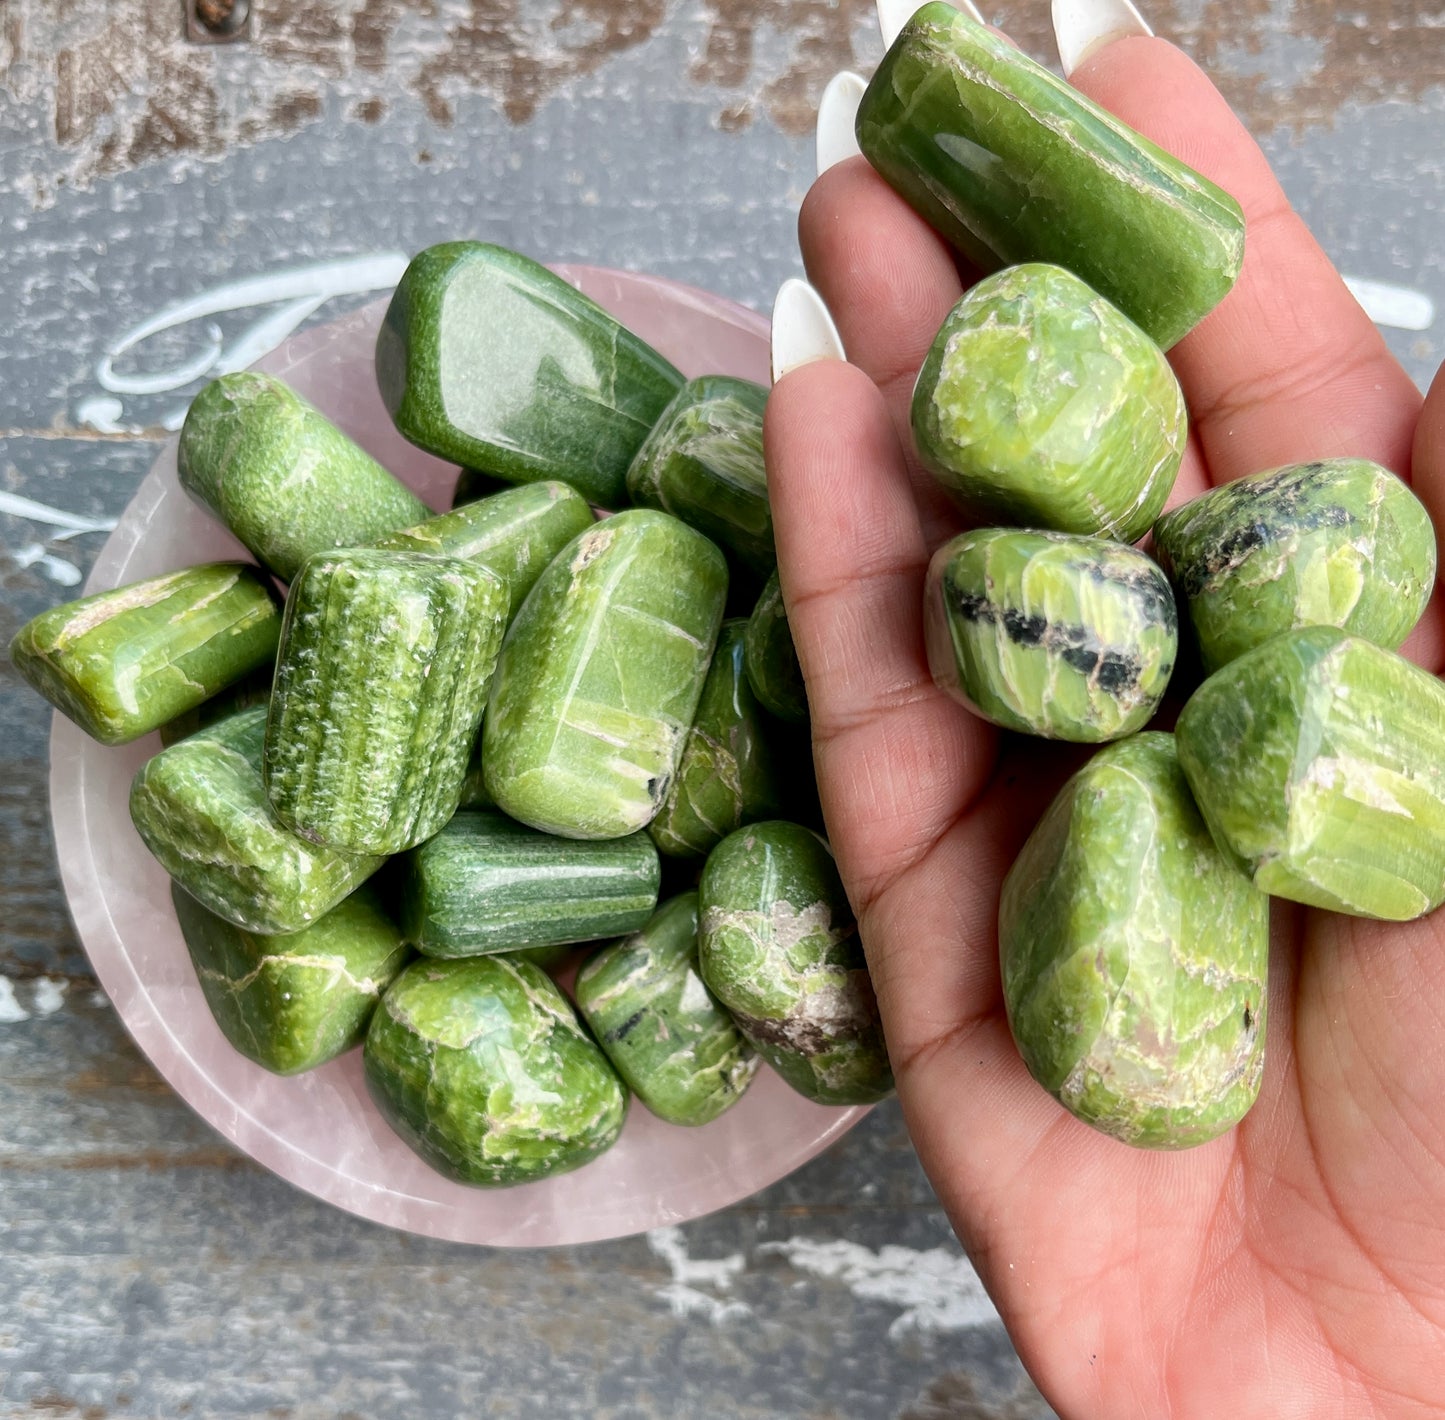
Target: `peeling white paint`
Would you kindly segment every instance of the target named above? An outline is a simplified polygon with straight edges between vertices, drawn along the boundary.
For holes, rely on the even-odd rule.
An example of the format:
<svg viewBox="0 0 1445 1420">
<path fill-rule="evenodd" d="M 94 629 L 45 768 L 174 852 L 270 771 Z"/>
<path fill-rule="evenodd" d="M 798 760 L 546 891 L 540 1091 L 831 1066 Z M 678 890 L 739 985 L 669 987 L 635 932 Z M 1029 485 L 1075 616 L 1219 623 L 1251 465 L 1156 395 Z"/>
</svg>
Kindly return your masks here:
<svg viewBox="0 0 1445 1420">
<path fill-rule="evenodd" d="M 13 983 L 8 977 L 0 976 L 0 1024 L 12 1024 L 29 1020 L 31 1013 L 21 1006 L 16 994 Z"/>
<path fill-rule="evenodd" d="M 64 978 L 39 977 L 19 982 L 0 975 L 0 1025 L 20 1023 L 31 1019 L 52 1016 L 62 1009 L 70 983 Z"/>
<path fill-rule="evenodd" d="M 34 1014 L 43 1017 L 52 1015 L 62 1009 L 69 983 L 62 978 L 40 977 L 33 983 L 32 1009 Z"/>
<path fill-rule="evenodd" d="M 648 1244 L 653 1253 L 667 1263 L 672 1276 L 671 1283 L 657 1290 L 656 1295 L 667 1303 L 674 1316 L 681 1318 L 699 1314 L 715 1326 L 752 1315 L 746 1303 L 726 1301 L 699 1289 L 704 1286 L 717 1291 L 730 1291 L 733 1281 L 746 1269 L 746 1260 L 740 1253 L 717 1259 L 691 1259 L 685 1237 L 680 1227 L 670 1226 L 652 1230 L 647 1235 Z"/>
</svg>

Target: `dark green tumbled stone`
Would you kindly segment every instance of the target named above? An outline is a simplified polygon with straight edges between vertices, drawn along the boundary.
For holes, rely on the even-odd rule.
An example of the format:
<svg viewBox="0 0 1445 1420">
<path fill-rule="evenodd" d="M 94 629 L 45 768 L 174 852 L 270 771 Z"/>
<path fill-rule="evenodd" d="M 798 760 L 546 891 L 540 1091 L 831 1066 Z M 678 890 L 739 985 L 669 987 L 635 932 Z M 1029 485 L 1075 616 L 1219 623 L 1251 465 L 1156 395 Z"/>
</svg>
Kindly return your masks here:
<svg viewBox="0 0 1445 1420">
<path fill-rule="evenodd" d="M 942 546 L 931 560 L 926 587 L 925 617 L 930 665 L 936 682 L 975 712 L 1005 729 L 1088 744 L 1115 739 L 1140 729 L 1150 720 L 1168 685 L 1177 650 L 1177 617 L 1169 582 L 1159 567 L 1140 551 L 1105 539 L 1009 529 L 987 529 L 960 535 Z"/>
<path fill-rule="evenodd" d="M 553 478 L 569 483 L 593 503 L 612 509 L 626 506 L 626 470 L 657 419 L 684 381 L 681 375 L 653 349 L 571 285 L 527 257 L 495 246 L 465 241 L 432 246 L 413 259 L 394 294 L 378 338 L 375 364 L 382 397 L 402 436 L 433 454 L 519 484 Z"/>
<path fill-rule="evenodd" d="M 970 289 L 945 320 L 922 365 L 913 394 L 912 425 L 919 457 L 944 487 L 979 521 L 1136 541 L 1149 530 L 1172 488 L 1187 444 L 1187 415 L 1179 383 L 1157 345 L 1106 301 L 1061 267 L 1034 264 L 997 273 Z"/>
<path fill-rule="evenodd" d="M 1225 484 L 1160 517 L 1153 532 L 1156 554 L 1185 602 L 1206 671 L 1212 671 L 1280 632 L 1304 625 L 1333 625 L 1392 650 L 1402 645 L 1428 604 L 1436 570 L 1436 541 L 1428 513 L 1406 484 L 1387 469 L 1365 459 L 1339 459 L 1286 466 Z"/>
<path fill-rule="evenodd" d="M 943 3 L 920 7 L 883 59 L 861 101 L 855 126 L 863 154 L 893 188 L 982 271 L 1039 260 L 1068 267 L 1168 350 L 1211 311 L 1232 287 L 1244 259 L 1244 218 L 1234 198 L 1144 138 L 988 29 Z"/>
<path fill-rule="evenodd" d="M 591 1161 L 615 1142 L 625 1121 L 628 1097 L 625 1086 L 585 1031 L 561 990 L 538 968 L 526 962 L 495 956 L 461 961 L 418 961 L 404 971 L 386 994 L 373 1017 L 364 1050 L 365 1078 L 378 1108 L 400 1137 L 436 1170 L 459 1182 L 480 1186 L 508 1186 L 566 1172 Z"/>
<path fill-rule="evenodd" d="M 764 588 L 748 621 L 744 645 L 746 674 L 758 701 L 773 715 L 789 723 L 800 724 L 808 719 L 808 706 L 803 678 L 786 613 L 778 573 L 774 570 Z"/>
<path fill-rule="evenodd" d="M 465 468 L 460 471 L 453 493 L 451 506 L 454 510 L 470 503 L 506 490 L 515 485 L 482 470 Z"/>
<path fill-rule="evenodd" d="M 1103 749 L 1068 781 L 1024 846 L 1003 885 L 999 918 L 1002 978 L 1009 1023 L 1021 1055 L 1035 1079 L 1080 1120 L 1130 1145 L 1176 1150 L 1208 1141 L 1235 1125 L 1254 1103 L 1262 1076 L 1267 1002 L 1268 902 L 1231 860 L 1216 848 L 1184 782 L 1171 735 L 1148 731 Z"/>
<path fill-rule="evenodd" d="M 821 1104 L 856 1104 L 877 1101 L 892 1091 L 893 1082 L 875 999 L 855 922 L 830 852 L 819 837 L 794 823 L 771 821 L 738 829 L 711 852 L 700 880 L 699 970 L 702 978 L 756 1050 L 794 1089 Z"/>
</svg>

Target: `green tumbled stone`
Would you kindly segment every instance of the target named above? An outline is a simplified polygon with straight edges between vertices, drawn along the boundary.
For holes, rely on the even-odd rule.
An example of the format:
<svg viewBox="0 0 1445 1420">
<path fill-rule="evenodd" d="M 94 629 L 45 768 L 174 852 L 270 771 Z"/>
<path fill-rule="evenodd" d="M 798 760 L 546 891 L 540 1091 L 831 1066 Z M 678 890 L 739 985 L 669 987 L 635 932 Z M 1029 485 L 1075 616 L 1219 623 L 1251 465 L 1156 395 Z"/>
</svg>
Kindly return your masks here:
<svg viewBox="0 0 1445 1420">
<path fill-rule="evenodd" d="M 781 786 L 762 713 L 744 668 L 745 619 L 723 622 L 692 727 L 685 743 L 679 767 L 660 810 L 647 829 L 660 851 L 674 857 L 701 857 L 736 828 L 750 822 L 776 817 L 781 810 Z"/>
<path fill-rule="evenodd" d="M 658 353 L 564 280 L 519 253 L 476 242 L 452 242 L 428 248 L 413 259 L 395 292 L 378 337 L 375 368 L 383 399 L 402 435 L 429 452 L 518 484 L 556 478 L 572 485 L 590 501 L 607 508 L 625 507 L 627 467 L 684 378 Z"/>
<path fill-rule="evenodd" d="M 644 833 L 603 841 L 577 841 L 539 832 L 493 812 L 459 812 L 440 833 L 405 856 L 401 916 L 409 940 L 430 957 L 460 957 L 600 939 L 636 930 L 650 917 L 658 898 L 661 871 L 655 849 Z"/>
<path fill-rule="evenodd" d="M 785 722 L 800 724 L 808 719 L 808 706 L 803 678 L 786 613 L 778 574 L 775 569 L 764 588 L 748 621 L 744 645 L 746 675 L 758 701 L 771 713 Z"/>
<path fill-rule="evenodd" d="M 149 760 L 134 777 L 129 800 L 131 818 L 143 841 L 173 879 L 209 910 L 246 931 L 267 935 L 298 932 L 327 913 L 382 865 L 383 857 L 352 854 L 306 841 L 289 830 L 273 813 L 264 787 L 262 769 L 267 710 L 257 706 L 198 731 Z"/>
<path fill-rule="evenodd" d="M 1428 513 L 1408 487 L 1391 472 L 1365 459 L 1339 459 L 1293 465 L 1247 477 L 1217 488 L 1159 518 L 1154 531 L 1156 555 L 1182 594 L 1206 670 L 1212 671 L 1282 631 L 1305 625 L 1333 625 L 1392 650 L 1401 645 L 1424 611 L 1434 583 L 1437 545 Z"/>
<path fill-rule="evenodd" d="M 274 658 L 283 620 L 273 592 L 255 568 L 239 563 L 214 563 L 193 567 L 90 596 L 42 612 L 16 632 L 8 650 L 12 665 L 42 696 L 95 739 L 108 746 L 130 742 L 197 706 Z"/>
<path fill-rule="evenodd" d="M 240 928 L 216 916 L 175 885 L 172 895 L 179 923 L 206 1000 L 224 1036 L 243 1055 L 276 1074 L 290 1075 L 314 1068 L 360 1044 L 381 995 L 409 959 L 409 951 L 370 887 L 363 887 L 307 928 L 291 934 L 261 935 Z"/>
<path fill-rule="evenodd" d="M 687 382 L 668 405 L 632 462 L 627 475 L 627 489 L 634 504 L 668 512 L 704 533 L 760 579 L 769 575 L 776 563 L 762 443 L 767 389 L 751 382 L 726 376 L 707 376 Z"/>
<path fill-rule="evenodd" d="M 1180 763 L 1216 841 L 1238 857 L 1266 893 L 1353 915 L 1407 921 L 1434 910 L 1445 898 L 1445 685 L 1397 654 L 1328 626 L 1290 630 L 1239 656 L 1204 682 L 1186 704 L 1177 725 Z"/>
<path fill-rule="evenodd" d="M 993 32 L 945 4 L 931 3 L 914 14 L 882 61 L 860 103 L 855 127 L 862 152 L 890 185 L 982 271 L 1039 260 L 1067 267 L 1113 303 L 1167 350 L 1223 300 L 1239 274 L 1244 252 L 1244 218 L 1234 198 L 1132 130 Z"/>
<path fill-rule="evenodd" d="M 876 1003 L 854 920 L 829 849 L 815 834 L 795 824 L 775 820 L 739 829 L 712 850 L 700 881 L 699 969 L 705 984 L 731 1013 L 743 1035 L 790 1086 L 820 1104 L 872 1103 L 890 1093 L 893 1083 Z"/>
<path fill-rule="evenodd" d="M 912 421 L 916 445 L 923 463 L 973 517 L 983 521 L 1134 541 L 1148 531 L 1173 486 L 1187 441 L 1187 414 L 1179 384 L 1158 346 L 1102 298 L 1061 267 L 1030 264 L 990 276 L 967 292 L 946 319 L 923 362 L 913 394 Z"/>
<path fill-rule="evenodd" d="M 927 577 L 925 611 L 929 659 L 935 682 L 975 712 L 1004 728 L 1050 738 L 1091 743 L 1115 739 L 1140 729 L 1151 718 L 1168 685 L 1177 650 L 1177 617 L 1169 583 L 1161 569 L 1140 551 L 1105 539 L 1009 529 L 986 529 L 957 536 L 934 553 Z"/>
<path fill-rule="evenodd" d="M 274 811 L 297 834 L 347 851 L 386 854 L 399 852 L 438 833 L 456 810 L 502 635 L 508 596 L 499 579 L 482 566 L 454 558 L 406 552 L 353 549 L 312 558 L 294 581 L 288 598 L 266 739 L 264 779 Z"/>
<path fill-rule="evenodd" d="M 670 900 L 635 934 L 601 949 L 579 972 L 574 990 L 579 1010 L 619 1074 L 648 1109 L 670 1123 L 693 1126 L 708 1123 L 736 1103 L 751 1082 L 759 1062 L 730 1017 L 708 991 L 697 971 L 698 896 L 694 891 Z"/>
<path fill-rule="evenodd" d="M 508 1186 L 562 1173 L 586 1164 L 612 1145 L 622 1130 L 628 1101 L 626 1088 L 579 1023 L 568 1001 L 539 967 L 509 958 L 494 956 L 461 961 L 418 961 L 404 971 L 386 994 L 373 1017 L 364 1050 L 365 1078 L 379 1110 L 404 1141 L 435 1169 L 458 1182 L 481 1186 Z"/>
<path fill-rule="evenodd" d="M 361 544 L 430 516 L 430 510 L 404 485 L 307 402 L 271 375 L 242 371 L 213 380 L 193 399 L 177 447 L 180 484 L 221 520 L 260 561 L 283 581 L 291 581 L 307 558 L 324 551 Z"/>
<path fill-rule="evenodd" d="M 513 818 L 544 831 L 577 838 L 618 838 L 646 827 L 668 794 L 696 709 L 722 617 L 728 577 L 722 554 L 705 537 L 670 516 L 649 510 L 633 510 L 604 520 L 574 539 L 543 573 L 507 633 L 497 664 L 482 743 L 485 784 L 497 805 Z"/>
<path fill-rule="evenodd" d="M 1171 735 L 1148 731 L 1100 751 L 1065 785 L 1023 848 L 1004 883 L 998 920 L 1003 988 L 1011 1031 L 1030 1073 L 1076 1117 L 1127 1144 L 1178 1150 L 1205 1142 L 1235 1125 L 1254 1103 L 1262 1076 L 1267 1003 L 1268 901 L 1215 846 L 1185 784 Z"/>
</svg>

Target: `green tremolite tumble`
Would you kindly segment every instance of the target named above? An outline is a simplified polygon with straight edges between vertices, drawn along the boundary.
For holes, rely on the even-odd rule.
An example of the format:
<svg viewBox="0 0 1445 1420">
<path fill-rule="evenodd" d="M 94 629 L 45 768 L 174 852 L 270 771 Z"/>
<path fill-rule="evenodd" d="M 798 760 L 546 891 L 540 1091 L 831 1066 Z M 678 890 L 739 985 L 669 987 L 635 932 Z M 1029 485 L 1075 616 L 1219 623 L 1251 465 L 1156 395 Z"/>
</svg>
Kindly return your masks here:
<svg viewBox="0 0 1445 1420">
<path fill-rule="evenodd" d="M 262 564 L 284 582 L 292 581 L 306 559 L 320 552 L 357 545 L 430 517 L 430 510 L 404 485 L 307 402 L 276 378 L 256 372 L 240 372 L 216 378 L 193 399 L 179 438 L 178 469 L 181 485 L 222 521 Z"/>
<path fill-rule="evenodd" d="M 1177 652 L 1177 614 L 1168 580 L 1154 561 L 1133 548 L 1104 539 L 1010 529 L 987 529 L 959 535 L 936 551 L 927 575 L 925 619 L 930 664 L 936 683 L 984 718 L 1013 731 L 1090 744 L 1115 739 L 1142 728 L 1154 713 L 1168 685 Z"/>
<path fill-rule="evenodd" d="M 431 247 L 414 258 L 395 291 L 377 340 L 376 369 L 382 397 L 402 435 L 429 452 L 517 484 L 551 478 L 566 481 L 593 503 L 613 510 L 626 506 L 626 472 L 638 449 L 684 379 L 662 356 L 567 282 L 519 253 L 477 242 L 453 242 Z"/>
<path fill-rule="evenodd" d="M 945 4 L 931 3 L 914 14 L 880 64 L 860 103 L 856 123 L 858 143 L 871 164 L 923 217 L 982 271 L 1040 260 L 1066 267 L 1107 298 L 1166 351 L 1207 315 L 1231 289 L 1244 259 L 1244 217 L 1234 198 L 1126 126 L 994 33 Z"/>
<path fill-rule="evenodd" d="M 627 1089 L 578 1021 L 570 1004 L 546 974 L 528 962 L 494 956 L 460 961 L 420 961 L 407 968 L 388 991 L 372 1020 L 364 1051 L 366 1082 L 379 1110 L 404 1141 L 447 1178 L 475 1186 L 508 1186 L 562 1173 L 590 1162 L 615 1142 L 626 1120 Z"/>
<path fill-rule="evenodd" d="M 1329 626 L 1286 631 L 1238 657 L 1208 678 L 1187 702 L 1176 727 L 1180 762 L 1215 840 L 1243 863 L 1259 888 L 1272 895 L 1352 915 L 1406 921 L 1432 911 L 1445 899 L 1445 685 L 1399 655 Z"/>
<path fill-rule="evenodd" d="M 218 918 L 174 885 L 172 895 L 179 923 L 208 1005 L 227 1040 L 246 1057 L 276 1074 L 291 1075 L 319 1066 L 361 1043 L 380 997 L 411 955 L 370 886 L 361 888 L 309 927 L 288 935 L 258 935 Z"/>
<path fill-rule="evenodd" d="M 691 891 L 669 901 L 635 934 L 603 948 L 585 964 L 577 976 L 575 994 L 581 1014 L 621 1076 L 650 1111 L 670 1123 L 692 1126 L 708 1123 L 736 1103 L 751 1082 L 759 1062 L 727 1012 L 711 996 L 697 971 L 698 895 Z"/>
<path fill-rule="evenodd" d="M 1254 1103 L 1262 1076 L 1267 1003 L 1268 901 L 1230 859 L 1216 848 L 1184 782 L 1171 735 L 1148 731 L 1103 749 L 1065 785 L 1024 846 L 1004 883 L 998 918 L 1004 997 L 1013 1036 L 1032 1076 L 1078 1118 L 1128 1145 L 1178 1150 L 1208 1141 L 1235 1125 Z"/>
<path fill-rule="evenodd" d="M 969 290 L 946 319 L 924 360 L 914 389 L 911 425 L 923 463 L 971 516 L 981 521 L 1109 537 L 1130 544 L 1148 532 L 1174 484 L 1187 440 L 1187 412 L 1178 382 L 1159 348 L 1105 300 L 1060 267 L 1033 264 L 997 273 Z"/>
<path fill-rule="evenodd" d="M 804 681 L 788 621 L 778 573 L 774 570 L 759 597 L 748 622 L 744 645 L 746 674 L 755 695 L 766 710 L 786 723 L 801 724 L 808 719 L 808 706 Z"/>
<path fill-rule="evenodd" d="M 710 853 L 700 881 L 699 971 L 706 985 L 731 1013 L 743 1035 L 789 1085 L 817 1103 L 835 1105 L 870 1103 L 891 1093 L 893 1082 L 875 1000 L 855 922 L 829 849 L 818 836 L 794 823 L 771 821 L 738 829 Z"/>
<path fill-rule="evenodd" d="M 1154 528 L 1155 555 L 1176 585 L 1188 612 L 1206 671 L 1212 671 L 1282 631 L 1305 625 L 1332 625 L 1393 650 L 1402 645 L 1428 604 L 1436 570 L 1436 542 L 1428 512 L 1403 481 L 1382 466 L 1363 459 L 1337 459 L 1288 466 L 1246 477 L 1214 489 L 1161 517 Z"/>
<path fill-rule="evenodd" d="M 90 596 L 45 611 L 18 630 L 8 649 L 13 666 L 40 694 L 93 738 L 108 746 L 130 742 L 196 707 L 273 659 L 283 622 L 274 594 L 256 568 L 240 563 L 215 563 L 196 566 Z"/>
</svg>

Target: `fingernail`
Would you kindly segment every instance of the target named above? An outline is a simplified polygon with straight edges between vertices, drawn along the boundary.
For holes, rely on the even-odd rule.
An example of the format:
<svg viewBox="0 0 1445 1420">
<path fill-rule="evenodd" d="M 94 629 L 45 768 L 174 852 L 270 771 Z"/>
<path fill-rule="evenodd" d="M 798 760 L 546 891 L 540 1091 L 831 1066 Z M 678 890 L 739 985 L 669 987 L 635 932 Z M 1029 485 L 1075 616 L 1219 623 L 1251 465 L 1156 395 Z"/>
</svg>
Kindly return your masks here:
<svg viewBox="0 0 1445 1420">
<path fill-rule="evenodd" d="M 1134 35 L 1150 36 L 1154 33 L 1131 0 L 1052 0 L 1052 17 L 1060 59 L 1066 77 L 1072 74 L 1088 55 L 1104 45 L 1118 39 Z"/>
<path fill-rule="evenodd" d="M 921 6 L 920 0 L 876 0 L 877 16 L 885 48 L 891 47 L 898 34 Z M 986 24 L 984 17 L 971 0 L 954 0 L 954 7 L 978 23 Z"/>
<path fill-rule="evenodd" d="M 833 77 L 824 90 L 819 105 L 816 130 L 816 151 L 817 171 L 820 175 L 836 164 L 860 152 L 855 135 L 855 118 L 867 84 L 859 75 L 844 70 Z"/>
<path fill-rule="evenodd" d="M 830 313 L 816 290 L 804 280 L 793 278 L 784 282 L 778 291 L 773 310 L 771 332 L 771 360 L 772 376 L 775 383 L 791 371 L 803 365 L 825 359 L 846 360 L 844 347 Z"/>
</svg>

